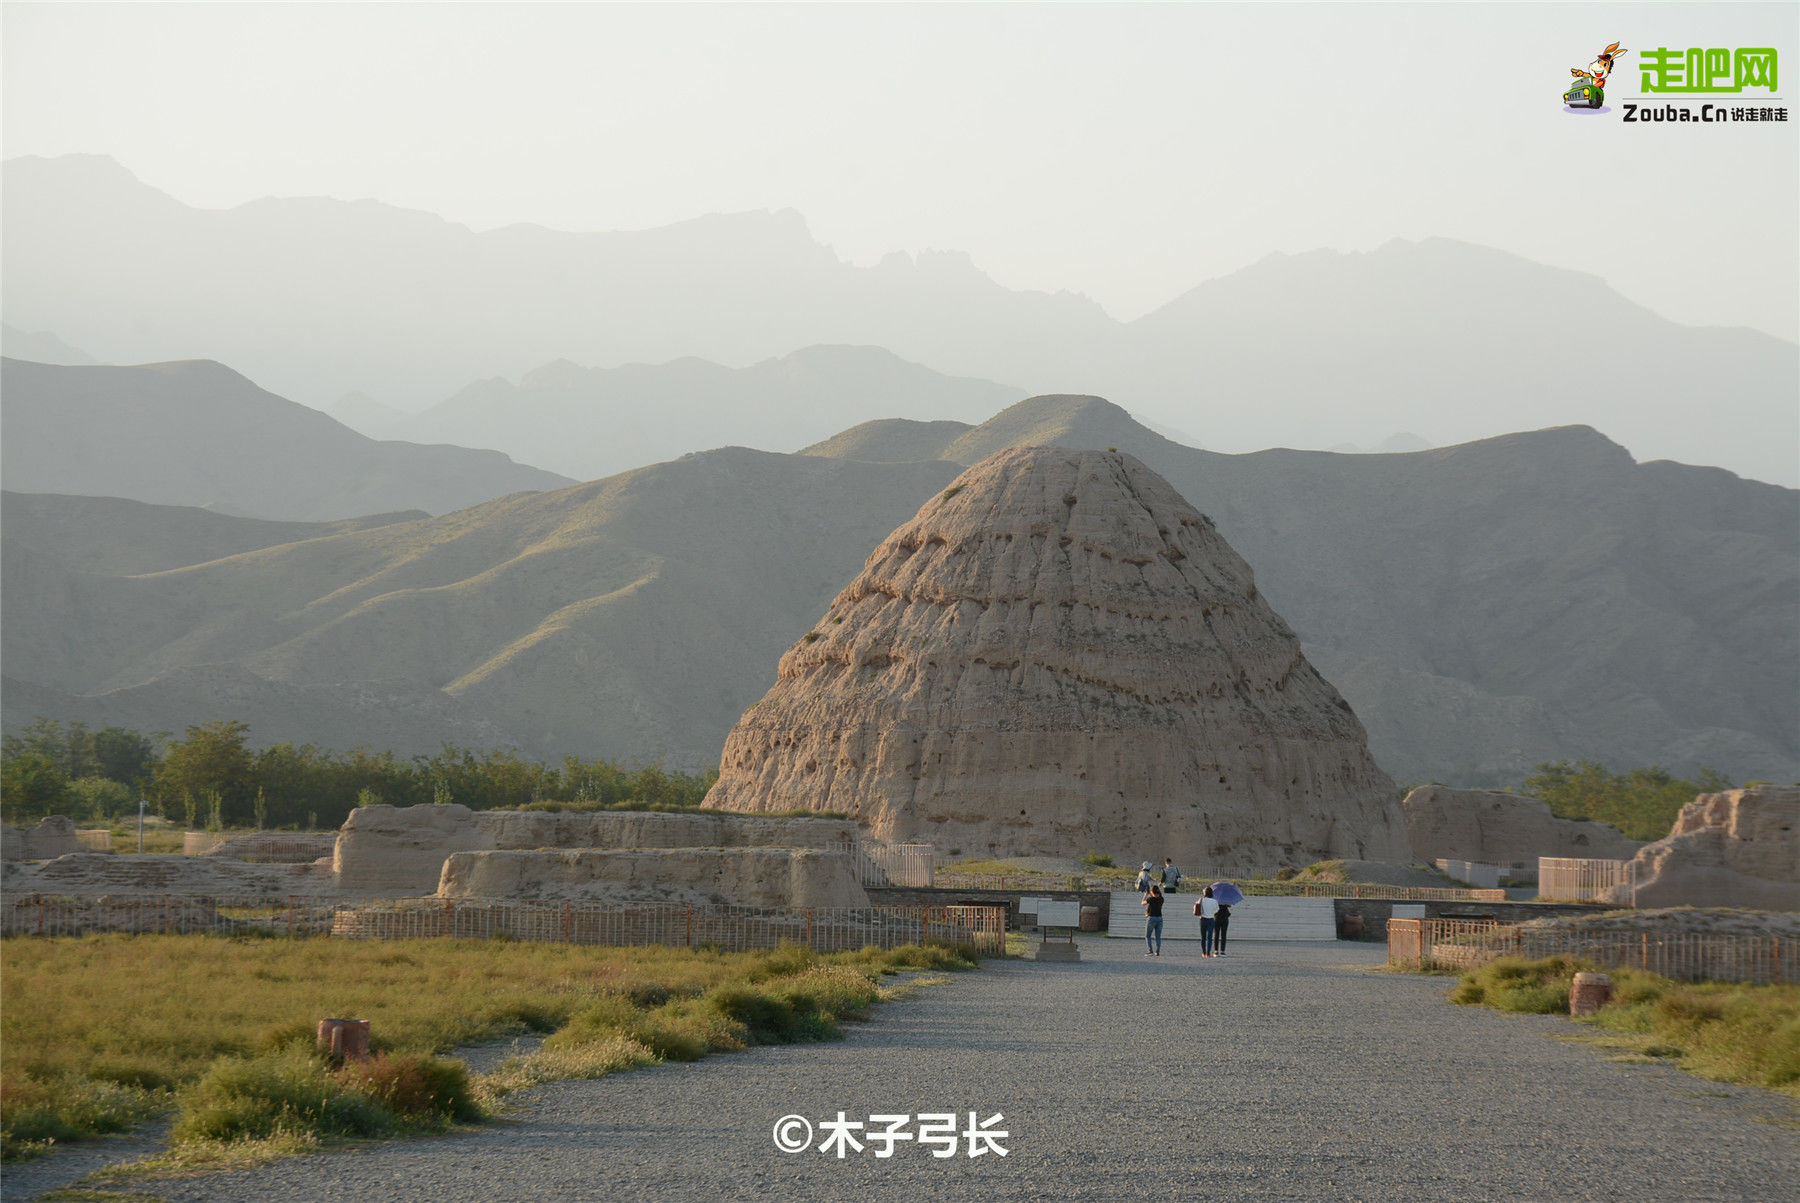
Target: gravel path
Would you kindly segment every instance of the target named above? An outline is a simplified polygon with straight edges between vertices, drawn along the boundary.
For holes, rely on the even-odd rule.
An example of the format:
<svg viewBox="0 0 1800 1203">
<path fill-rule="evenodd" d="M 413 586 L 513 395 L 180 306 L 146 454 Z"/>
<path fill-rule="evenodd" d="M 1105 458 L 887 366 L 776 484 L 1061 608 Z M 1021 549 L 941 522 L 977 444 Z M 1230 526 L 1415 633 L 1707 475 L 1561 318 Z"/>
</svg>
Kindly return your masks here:
<svg viewBox="0 0 1800 1203">
<path fill-rule="evenodd" d="M 1365 945 L 1236 944 L 1229 959 L 1203 961 L 1187 946 L 1150 961 L 1133 941 L 1084 939 L 1081 965 L 1003 963 L 883 1008 L 841 1044 L 774 1048 L 531 1091 L 516 1121 L 453 1137 L 379 1145 L 285 1162 L 256 1171 L 138 1185 L 169 1200 L 321 1201 L 760 1198 L 921 1200 L 1082 1198 L 1445 1199 L 1787 1200 L 1800 1176 L 1800 1108 L 1781 1095 L 1709 1083 L 1664 1066 L 1608 1062 L 1605 1052 L 1552 1039 L 1577 1027 L 1554 1017 L 1521 1017 L 1446 1003 L 1447 980 L 1371 973 L 1383 950 Z M 822 1117 L 971 1110 L 1005 1113 L 1010 1155 L 938 1160 L 904 1143 L 891 1159 L 777 1152 L 770 1131 L 783 1114 Z"/>
</svg>

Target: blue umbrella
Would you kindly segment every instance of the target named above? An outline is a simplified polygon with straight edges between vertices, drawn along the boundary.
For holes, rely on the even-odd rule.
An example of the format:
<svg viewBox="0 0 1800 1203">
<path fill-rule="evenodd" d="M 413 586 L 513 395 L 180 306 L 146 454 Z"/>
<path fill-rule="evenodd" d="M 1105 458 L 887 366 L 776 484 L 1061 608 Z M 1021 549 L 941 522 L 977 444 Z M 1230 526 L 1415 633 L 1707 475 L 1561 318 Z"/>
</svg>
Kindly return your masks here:
<svg viewBox="0 0 1800 1203">
<path fill-rule="evenodd" d="M 1234 906 L 1243 902 L 1244 896 L 1241 890 L 1232 883 L 1222 881 L 1213 883 L 1211 887 L 1214 899 L 1222 905 Z"/>
</svg>

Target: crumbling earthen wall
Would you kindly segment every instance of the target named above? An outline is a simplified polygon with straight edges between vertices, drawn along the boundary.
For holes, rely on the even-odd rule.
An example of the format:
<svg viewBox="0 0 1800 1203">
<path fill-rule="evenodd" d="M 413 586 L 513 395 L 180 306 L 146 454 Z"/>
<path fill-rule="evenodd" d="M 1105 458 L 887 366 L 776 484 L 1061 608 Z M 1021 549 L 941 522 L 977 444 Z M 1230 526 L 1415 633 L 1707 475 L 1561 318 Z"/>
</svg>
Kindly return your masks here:
<svg viewBox="0 0 1800 1203">
<path fill-rule="evenodd" d="M 447 859 L 455 853 L 564 848 L 576 849 L 711 848 L 754 847 L 827 848 L 856 840 L 857 825 L 843 820 L 642 812 L 560 812 L 472 811 L 458 804 L 398 808 L 383 804 L 353 810 L 338 836 L 332 861 L 340 888 L 349 893 L 392 896 L 427 894 L 437 889 Z"/>
<path fill-rule="evenodd" d="M 66 816 L 54 815 L 43 819 L 33 828 L 21 829 L 0 823 L 0 859 L 29 861 L 52 859 L 82 849 L 74 821 Z"/>
<path fill-rule="evenodd" d="M 1774 910 L 1800 910 L 1800 786 L 1759 786 L 1699 796 L 1682 809 L 1668 837 L 1642 847 L 1635 856 L 1636 902 L 1639 907 L 1681 906 L 1716 906 Z"/>
<path fill-rule="evenodd" d="M 1443 858 L 1504 866 L 1521 865 L 1535 876 L 1538 857 L 1628 859 L 1643 845 L 1605 823 L 1560 819 L 1539 799 L 1495 791 L 1459 789 L 1433 785 L 1414 789 L 1402 800 L 1413 857 L 1428 864 Z"/>
<path fill-rule="evenodd" d="M 858 880 L 852 853 L 814 849 L 747 847 L 735 848 L 566 849 L 562 850 L 457 852 L 444 863 L 438 896 L 445 899 L 547 899 L 604 902 L 679 902 L 700 905 L 744 905 L 771 908 L 824 907 L 867 907 L 870 900 Z"/>
<path fill-rule="evenodd" d="M 33 865 L 6 862 L 2 886 L 6 892 L 54 895 L 158 894 L 193 895 L 276 902 L 291 896 L 336 893 L 336 883 L 327 866 L 307 864 L 256 864 L 207 857 L 157 854 L 125 855 L 81 851 Z"/>
</svg>

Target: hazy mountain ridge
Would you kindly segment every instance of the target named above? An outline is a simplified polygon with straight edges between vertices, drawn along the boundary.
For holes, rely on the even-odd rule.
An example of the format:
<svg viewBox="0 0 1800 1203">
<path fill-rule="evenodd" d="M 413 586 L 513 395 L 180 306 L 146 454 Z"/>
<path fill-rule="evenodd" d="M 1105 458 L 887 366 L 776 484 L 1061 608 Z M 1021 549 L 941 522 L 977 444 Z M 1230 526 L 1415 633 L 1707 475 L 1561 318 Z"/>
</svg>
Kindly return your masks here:
<svg viewBox="0 0 1800 1203">
<path fill-rule="evenodd" d="M 158 504 L 203 506 L 238 515 L 279 520 L 332 520 L 409 509 L 443 512 L 509 492 L 564 487 L 570 479 L 513 462 L 499 452 L 370 440 L 317 411 L 269 393 L 220 363 L 196 361 L 122 367 L 49 365 L 8 359 L 0 365 L 0 385 L 5 394 L 0 471 L 11 491 L 122 497 Z"/>
<path fill-rule="evenodd" d="M 94 358 L 84 351 L 68 345 L 54 333 L 49 331 L 28 332 L 9 325 L 0 324 L 0 356 L 42 363 L 81 365 L 95 363 Z"/>
<path fill-rule="evenodd" d="M 9 320 L 52 330 L 114 360 L 206 355 L 236 364 L 281 393 L 324 407 L 353 389 L 408 410 L 443 400 L 477 380 L 514 377 L 559 358 L 600 365 L 700 357 L 722 364 L 752 364 L 814 344 L 873 345 L 944 374 L 1011 382 L 1030 392 L 1079 390 L 1108 396 L 1149 419 L 1196 432 L 1209 447 L 1368 444 L 1403 429 L 1449 444 L 1536 426 L 1582 423 L 1606 430 L 1640 458 L 1715 463 L 1784 485 L 1800 482 L 1799 356 L 1794 345 L 1750 330 L 1678 326 L 1622 298 L 1597 278 L 1443 238 L 1391 242 L 1369 253 L 1276 255 L 1201 285 L 1133 323 L 1120 323 L 1082 296 L 1007 291 L 957 252 L 891 256 L 871 269 L 843 263 L 791 212 L 713 216 L 650 231 L 574 235 L 521 225 L 479 234 L 431 215 L 365 202 L 266 200 L 219 212 L 192 209 L 143 184 L 109 159 L 12 159 L 4 166 Z M 270 329 L 306 330 L 308 338 L 271 343 Z"/>
<path fill-rule="evenodd" d="M 85 555 L 78 514 L 61 521 L 58 544 L 6 530 L 4 653 L 9 677 L 6 723 L 29 721 L 32 698 L 75 695 L 72 716 L 146 712 L 167 695 L 165 729 L 226 714 L 235 697 L 273 717 L 258 738 L 320 739 L 343 718 L 308 707 L 370 691 L 368 731 L 410 751 L 434 747 L 432 713 L 445 714 L 445 738 L 479 725 L 539 756 L 572 752 L 708 765 L 738 713 L 767 689 L 776 661 L 886 535 L 965 466 L 1019 440 L 1117 448 L 1139 456 L 1206 514 L 1253 567 L 1260 590 L 1304 639 L 1307 655 L 1357 709 L 1381 765 L 1401 780 L 1501 781 L 1544 759 L 1589 756 L 1619 765 L 1707 763 L 1744 778 L 1800 776 L 1797 714 L 1800 510 L 1795 492 L 1704 468 L 1636 462 L 1591 428 L 1559 428 L 1413 453 L 1348 455 L 1278 450 L 1237 457 L 1188 448 L 1145 430 L 1114 405 L 1089 397 L 1043 397 L 1015 405 L 981 425 L 889 421 L 864 424 L 798 456 L 725 448 L 554 492 L 503 498 L 447 515 L 342 531 L 140 576 L 75 571 L 56 557 Z M 212 704 L 205 683 L 230 667 Z"/>
<path fill-rule="evenodd" d="M 527 372 L 517 385 L 502 379 L 479 382 L 417 416 L 383 414 L 364 399 L 339 412 L 353 426 L 359 413 L 373 417 L 376 429 L 422 442 L 493 448 L 517 459 L 582 479 L 594 479 L 721 444 L 788 452 L 841 429 L 847 419 L 897 412 L 981 418 L 1025 396 L 1024 391 L 985 381 L 944 376 L 874 347 L 814 346 L 737 370 L 694 357 L 657 365 L 631 364 L 616 368 L 584 368 L 562 359 Z"/>
</svg>

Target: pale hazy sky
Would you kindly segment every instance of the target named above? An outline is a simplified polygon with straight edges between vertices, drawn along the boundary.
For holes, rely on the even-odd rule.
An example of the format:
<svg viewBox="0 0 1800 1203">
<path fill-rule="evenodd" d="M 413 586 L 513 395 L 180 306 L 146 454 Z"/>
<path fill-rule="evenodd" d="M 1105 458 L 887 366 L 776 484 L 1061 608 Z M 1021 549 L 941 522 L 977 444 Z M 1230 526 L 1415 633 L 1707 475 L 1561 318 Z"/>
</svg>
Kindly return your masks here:
<svg viewBox="0 0 1800 1203">
<path fill-rule="evenodd" d="M 846 259 L 869 264 L 890 250 L 960 249 L 1005 286 L 1085 292 L 1125 319 L 1273 251 L 1369 249 L 1392 237 L 1451 236 L 1602 275 L 1627 296 L 1681 322 L 1750 325 L 1794 339 L 1800 322 L 1800 145 L 1794 124 L 1634 125 L 1560 110 L 1570 71 L 1614 40 L 1631 49 L 1775 45 L 1785 79 L 1800 71 L 1800 5 L 1008 5 L 966 6 L 4 5 L 3 155 L 103 153 L 189 204 L 222 208 L 263 196 L 322 195 L 427 209 L 479 229 L 526 220 L 569 231 L 649 227 L 712 212 L 794 208 Z M 1633 52 L 1608 93 L 1613 103 L 1639 90 Z"/>
</svg>

